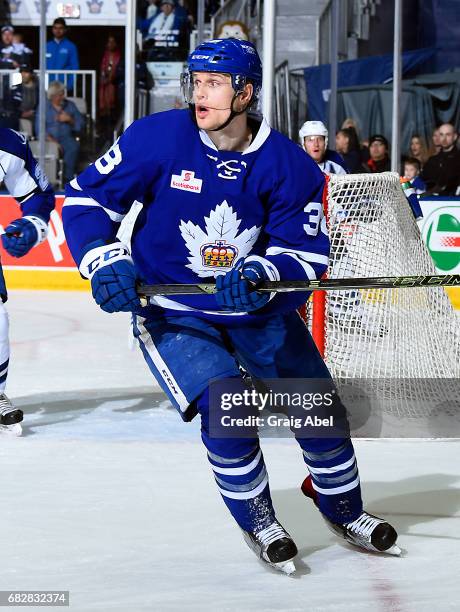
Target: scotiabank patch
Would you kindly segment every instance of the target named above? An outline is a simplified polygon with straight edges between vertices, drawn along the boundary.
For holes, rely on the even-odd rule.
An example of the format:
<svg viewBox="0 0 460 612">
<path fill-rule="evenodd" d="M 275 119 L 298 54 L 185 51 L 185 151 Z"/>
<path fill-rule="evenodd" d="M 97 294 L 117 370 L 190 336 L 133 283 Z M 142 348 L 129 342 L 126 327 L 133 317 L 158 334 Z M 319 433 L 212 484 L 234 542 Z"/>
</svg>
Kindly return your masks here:
<svg viewBox="0 0 460 612">
<path fill-rule="evenodd" d="M 195 178 L 195 172 L 187 170 L 183 170 L 180 175 L 172 175 L 170 184 L 171 188 L 173 188 L 191 192 L 200 193 L 202 186 L 202 179 Z"/>
</svg>

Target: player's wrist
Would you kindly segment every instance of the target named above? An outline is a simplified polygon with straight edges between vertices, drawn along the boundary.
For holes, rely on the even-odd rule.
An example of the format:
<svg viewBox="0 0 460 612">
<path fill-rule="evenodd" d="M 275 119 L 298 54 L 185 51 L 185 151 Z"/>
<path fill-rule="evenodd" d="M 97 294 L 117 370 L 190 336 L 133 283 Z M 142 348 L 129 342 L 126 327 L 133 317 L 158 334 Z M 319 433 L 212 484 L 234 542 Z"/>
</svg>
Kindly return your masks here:
<svg viewBox="0 0 460 612">
<path fill-rule="evenodd" d="M 26 215 L 21 218 L 24 220 L 26 220 L 32 223 L 37 233 L 37 240 L 33 246 L 36 246 L 45 240 L 47 236 L 48 232 L 48 223 L 44 219 L 37 215 Z"/>
<path fill-rule="evenodd" d="M 132 264 L 133 263 L 129 249 L 123 243 L 118 241 L 107 245 L 100 240 L 92 243 L 93 247 L 86 251 L 81 260 L 79 268 L 80 274 L 85 278 L 90 280 L 99 269 L 113 264 L 119 261 L 127 261 Z"/>
<path fill-rule="evenodd" d="M 279 281 L 280 277 L 279 271 L 273 263 L 267 259 L 263 257 L 255 255 L 249 255 L 244 261 L 242 268 L 243 276 L 246 276 L 248 272 L 252 272 L 259 277 L 260 280 Z"/>
</svg>

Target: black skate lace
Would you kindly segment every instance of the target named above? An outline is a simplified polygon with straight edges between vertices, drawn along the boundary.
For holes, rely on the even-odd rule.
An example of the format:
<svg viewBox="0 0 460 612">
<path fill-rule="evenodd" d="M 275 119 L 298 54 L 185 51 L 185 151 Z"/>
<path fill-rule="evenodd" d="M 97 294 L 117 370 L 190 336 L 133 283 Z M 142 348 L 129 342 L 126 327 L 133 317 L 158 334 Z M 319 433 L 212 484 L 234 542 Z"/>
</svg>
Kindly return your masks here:
<svg viewBox="0 0 460 612">
<path fill-rule="evenodd" d="M 0 414 L 2 415 L 7 414 L 13 410 L 14 408 L 11 402 L 8 397 L 4 394 L 0 394 Z"/>
<path fill-rule="evenodd" d="M 349 530 L 357 535 L 362 537 L 370 541 L 373 530 L 380 524 L 385 522 L 384 520 L 374 517 L 363 511 L 361 515 L 354 521 L 345 525 Z"/>
<path fill-rule="evenodd" d="M 287 537 L 287 534 L 283 528 L 279 523 L 275 521 L 268 527 L 255 534 L 260 543 L 266 547 L 267 547 L 273 542 L 283 537 Z"/>
</svg>

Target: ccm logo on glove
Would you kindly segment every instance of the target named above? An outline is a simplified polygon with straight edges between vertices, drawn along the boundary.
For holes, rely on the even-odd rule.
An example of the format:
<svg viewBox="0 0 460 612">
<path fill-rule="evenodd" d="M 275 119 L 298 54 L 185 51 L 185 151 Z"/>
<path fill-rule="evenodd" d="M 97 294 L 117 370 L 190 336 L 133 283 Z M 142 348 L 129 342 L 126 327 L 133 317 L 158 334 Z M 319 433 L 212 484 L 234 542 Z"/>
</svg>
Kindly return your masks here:
<svg viewBox="0 0 460 612">
<path fill-rule="evenodd" d="M 114 244 L 97 247 L 89 251 L 83 258 L 80 265 L 80 273 L 86 278 L 91 279 L 97 270 L 102 267 L 123 259 L 127 259 L 132 262 L 129 251 L 126 246 L 121 243 L 114 243 Z"/>
</svg>

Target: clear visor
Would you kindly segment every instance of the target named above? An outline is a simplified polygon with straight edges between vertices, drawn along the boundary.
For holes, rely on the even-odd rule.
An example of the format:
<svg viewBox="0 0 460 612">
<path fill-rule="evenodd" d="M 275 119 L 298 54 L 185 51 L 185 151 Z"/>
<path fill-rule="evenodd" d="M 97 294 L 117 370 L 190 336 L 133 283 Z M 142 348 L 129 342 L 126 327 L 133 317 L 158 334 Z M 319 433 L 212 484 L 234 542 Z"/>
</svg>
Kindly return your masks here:
<svg viewBox="0 0 460 612">
<path fill-rule="evenodd" d="M 194 104 L 194 83 L 193 74 L 188 71 L 184 71 L 180 77 L 180 81 L 181 89 L 184 100 L 187 104 Z M 237 95 L 243 91 L 246 83 L 247 82 L 245 77 L 241 75 L 236 75 L 230 74 L 233 89 Z"/>
</svg>

